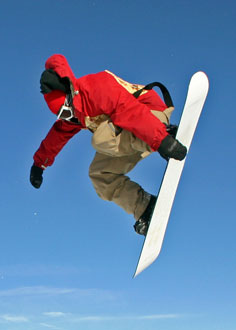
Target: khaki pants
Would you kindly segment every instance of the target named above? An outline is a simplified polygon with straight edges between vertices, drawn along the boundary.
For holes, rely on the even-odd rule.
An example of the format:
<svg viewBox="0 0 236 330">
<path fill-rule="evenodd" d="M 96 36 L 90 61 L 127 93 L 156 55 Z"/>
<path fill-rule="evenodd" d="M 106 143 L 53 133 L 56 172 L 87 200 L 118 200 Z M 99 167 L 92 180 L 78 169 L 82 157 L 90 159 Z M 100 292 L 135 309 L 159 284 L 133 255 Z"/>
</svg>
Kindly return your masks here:
<svg viewBox="0 0 236 330">
<path fill-rule="evenodd" d="M 90 178 L 97 193 L 102 199 L 114 202 L 125 210 L 128 214 L 133 214 L 135 219 L 138 220 L 145 210 L 150 200 L 150 194 L 144 191 L 144 189 L 139 185 L 131 180 L 126 174 L 134 168 L 137 163 L 152 152 L 150 147 L 144 142 L 134 136 L 131 132 L 124 130 L 120 130 L 107 120 L 100 124 L 93 136 L 92 141 L 92 145 L 97 151 L 95 156 L 90 166 L 89 173 Z M 152 110 L 153 114 L 165 123 L 164 117 L 166 118 L 162 112 Z M 170 115 L 168 112 L 168 118 Z"/>
</svg>

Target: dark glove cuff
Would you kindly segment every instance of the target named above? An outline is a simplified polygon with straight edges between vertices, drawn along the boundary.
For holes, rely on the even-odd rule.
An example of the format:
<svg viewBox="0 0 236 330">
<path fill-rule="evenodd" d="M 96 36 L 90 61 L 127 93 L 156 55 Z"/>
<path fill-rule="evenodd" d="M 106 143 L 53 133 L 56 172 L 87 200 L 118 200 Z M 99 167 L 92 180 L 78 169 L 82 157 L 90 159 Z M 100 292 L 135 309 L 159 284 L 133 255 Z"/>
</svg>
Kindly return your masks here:
<svg viewBox="0 0 236 330">
<path fill-rule="evenodd" d="M 167 150 L 174 144 L 175 140 L 171 135 L 167 135 L 162 141 L 158 150 L 160 153 L 164 153 Z"/>
<path fill-rule="evenodd" d="M 31 168 L 31 171 L 33 171 L 35 175 L 42 175 L 44 170 L 44 169 L 34 164 L 33 164 Z"/>
</svg>

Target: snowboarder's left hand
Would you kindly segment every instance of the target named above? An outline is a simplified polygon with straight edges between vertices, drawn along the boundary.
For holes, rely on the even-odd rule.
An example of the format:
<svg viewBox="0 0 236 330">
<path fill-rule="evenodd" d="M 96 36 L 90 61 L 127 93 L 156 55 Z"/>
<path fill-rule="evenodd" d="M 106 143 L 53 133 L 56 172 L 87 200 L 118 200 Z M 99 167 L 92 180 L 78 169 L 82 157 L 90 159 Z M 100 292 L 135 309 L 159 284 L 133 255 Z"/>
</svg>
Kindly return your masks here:
<svg viewBox="0 0 236 330">
<path fill-rule="evenodd" d="M 30 181 L 33 186 L 38 189 L 38 187 L 39 189 L 42 183 L 43 179 L 42 173 L 43 175 L 43 169 L 33 164 L 31 168 L 30 177 Z"/>
<path fill-rule="evenodd" d="M 173 158 L 177 160 L 183 160 L 185 157 L 187 153 L 187 148 L 184 146 L 177 140 L 170 135 L 168 135 L 163 139 L 159 148 L 158 151 L 163 158 L 167 160 L 170 158 Z"/>
</svg>

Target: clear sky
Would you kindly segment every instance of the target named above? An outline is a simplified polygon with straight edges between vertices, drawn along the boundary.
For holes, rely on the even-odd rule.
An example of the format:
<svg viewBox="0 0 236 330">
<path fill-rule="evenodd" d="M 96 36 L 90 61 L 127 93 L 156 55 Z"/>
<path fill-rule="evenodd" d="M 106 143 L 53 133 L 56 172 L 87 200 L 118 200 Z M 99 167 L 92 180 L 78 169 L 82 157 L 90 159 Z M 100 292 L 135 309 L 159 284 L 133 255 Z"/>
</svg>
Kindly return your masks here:
<svg viewBox="0 0 236 330">
<path fill-rule="evenodd" d="M 236 6 L 235 1 L 190 0 L 150 1 L 132 0 L 25 0 L 19 1 L 7 0 L 0 3 L 1 83 L 2 117 L 1 121 L 0 220 L 0 330 L 42 330 L 47 329 L 70 330 L 130 330 L 153 329 L 172 330 L 234 330 L 236 325 L 235 307 L 236 303 L 235 182 L 235 125 L 236 121 L 235 100 Z M 155 263 L 136 278 L 132 279 L 143 241 L 133 230 L 134 219 L 112 203 L 103 201 L 96 195 L 88 176 L 88 167 L 95 153 L 90 144 L 91 132 L 83 131 L 73 138 L 58 156 L 53 166 L 45 171 L 43 186 L 38 191 L 29 184 L 29 173 L 33 155 L 56 118 L 48 109 L 39 90 L 39 81 L 46 59 L 55 52 L 65 55 L 77 77 L 107 69 L 131 82 L 144 84 L 154 81 L 160 81 L 169 87 L 176 107 L 171 123 L 178 123 L 185 99 L 189 81 L 194 71 L 203 70 L 209 75 L 210 90 L 183 173 L 168 226 L 162 251 Z M 138 165 L 129 175 L 151 193 L 157 193 L 166 162 L 155 153 Z"/>
</svg>

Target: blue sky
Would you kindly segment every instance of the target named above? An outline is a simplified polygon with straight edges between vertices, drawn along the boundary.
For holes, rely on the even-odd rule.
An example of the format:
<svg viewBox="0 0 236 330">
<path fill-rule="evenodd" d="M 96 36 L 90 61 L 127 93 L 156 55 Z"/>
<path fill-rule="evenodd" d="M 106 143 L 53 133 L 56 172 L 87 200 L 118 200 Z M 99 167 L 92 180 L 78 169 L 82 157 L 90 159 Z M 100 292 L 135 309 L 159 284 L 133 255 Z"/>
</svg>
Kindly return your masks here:
<svg viewBox="0 0 236 330">
<path fill-rule="evenodd" d="M 54 329 L 65 330 L 89 329 L 107 330 L 144 329 L 183 330 L 235 330 L 236 279 L 235 210 L 235 61 L 236 8 L 235 1 L 186 1 L 96 0 L 65 0 L 9 1 L 0 4 L 1 76 L 2 114 L 1 136 L 0 265 L 0 330 L 35 330 Z M 91 134 L 84 131 L 73 138 L 58 156 L 54 165 L 46 170 L 42 187 L 38 191 L 29 184 L 29 174 L 33 155 L 56 118 L 48 110 L 39 90 L 39 80 L 46 58 L 55 53 L 60 53 L 66 56 L 77 77 L 107 69 L 131 82 L 144 84 L 159 80 L 169 88 L 176 107 L 171 123 L 178 123 L 185 99 L 189 81 L 194 71 L 203 70 L 209 75 L 210 90 L 183 173 L 168 226 L 162 251 L 157 261 L 137 278 L 132 278 L 144 239 L 133 232 L 133 218 L 113 204 L 98 198 L 88 177 L 88 167 L 95 153 L 90 144 Z M 130 174 L 131 178 L 140 183 L 147 191 L 156 194 L 166 163 L 157 154 L 153 154 L 138 165 Z"/>
</svg>

